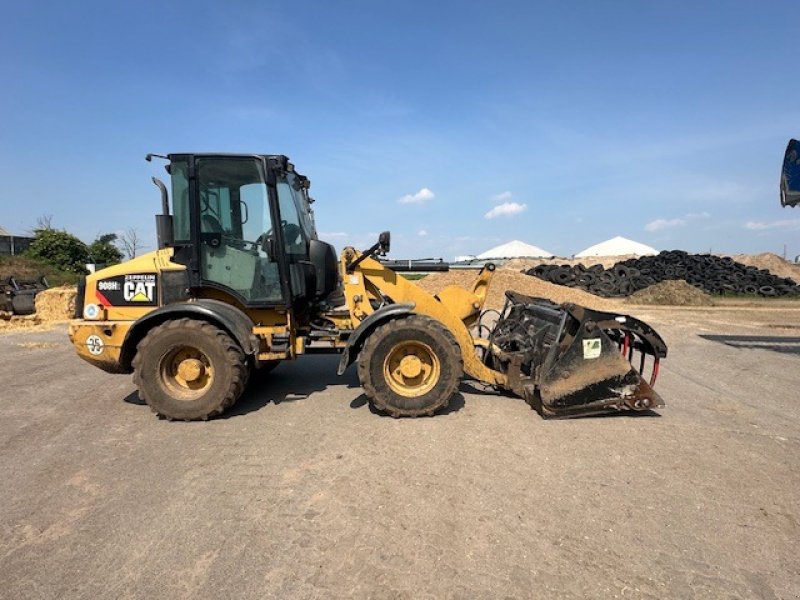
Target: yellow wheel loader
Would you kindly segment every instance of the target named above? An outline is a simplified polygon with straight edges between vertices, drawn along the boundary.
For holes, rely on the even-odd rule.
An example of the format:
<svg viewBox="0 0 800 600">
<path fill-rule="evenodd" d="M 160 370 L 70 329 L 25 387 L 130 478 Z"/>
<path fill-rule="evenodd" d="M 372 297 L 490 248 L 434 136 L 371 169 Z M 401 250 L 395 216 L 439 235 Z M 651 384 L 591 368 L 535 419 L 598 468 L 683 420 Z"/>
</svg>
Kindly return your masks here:
<svg viewBox="0 0 800 600">
<path fill-rule="evenodd" d="M 311 353 L 340 353 L 339 375 L 355 362 L 364 391 L 376 408 L 394 417 L 431 415 L 446 406 L 464 376 L 523 398 L 544 417 L 565 417 L 615 410 L 648 410 L 664 404 L 652 387 L 667 346 L 652 328 L 631 317 L 509 293 L 503 311 L 482 311 L 495 266 L 484 266 L 469 289 L 450 285 L 434 297 L 380 261 L 391 248 L 387 231 L 365 252 L 347 246 L 338 258 L 332 246 L 318 239 L 309 194 L 310 184 L 283 155 L 198 154 L 147 155 L 165 160 L 171 180 L 172 211 L 166 184 L 153 177 L 161 192 L 162 214 L 155 216 L 160 249 L 90 275 L 80 282 L 75 318 L 68 333 L 80 357 L 108 372 L 132 373 L 142 399 L 166 419 L 199 420 L 221 414 L 239 399 L 253 370 L 264 370 Z M 642 377 L 646 366 L 651 373 L 649 383 Z"/>
</svg>

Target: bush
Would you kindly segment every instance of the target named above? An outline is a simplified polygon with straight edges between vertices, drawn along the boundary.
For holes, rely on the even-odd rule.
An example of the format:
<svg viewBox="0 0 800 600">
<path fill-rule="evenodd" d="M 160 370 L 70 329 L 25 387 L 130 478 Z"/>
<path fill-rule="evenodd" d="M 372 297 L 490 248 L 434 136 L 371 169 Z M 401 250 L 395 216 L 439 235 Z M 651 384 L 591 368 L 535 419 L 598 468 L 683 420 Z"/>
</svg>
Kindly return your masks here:
<svg viewBox="0 0 800 600">
<path fill-rule="evenodd" d="M 89 262 L 99 265 L 108 266 L 120 263 L 123 257 L 122 252 L 113 244 L 117 239 L 117 234 L 111 233 L 100 236 L 88 246 Z"/>
<path fill-rule="evenodd" d="M 61 271 L 79 274 L 86 274 L 85 264 L 89 261 L 89 249 L 86 244 L 76 237 L 65 231 L 46 228 L 34 230 L 34 239 L 24 255 L 49 265 Z"/>
</svg>

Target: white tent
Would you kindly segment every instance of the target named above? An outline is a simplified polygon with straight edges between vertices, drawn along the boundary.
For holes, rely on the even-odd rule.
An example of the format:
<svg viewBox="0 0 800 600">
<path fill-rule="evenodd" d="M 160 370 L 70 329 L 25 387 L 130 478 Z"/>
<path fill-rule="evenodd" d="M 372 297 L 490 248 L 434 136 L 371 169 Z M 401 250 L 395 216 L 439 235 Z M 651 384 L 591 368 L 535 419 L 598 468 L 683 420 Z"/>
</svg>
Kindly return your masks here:
<svg viewBox="0 0 800 600">
<path fill-rule="evenodd" d="M 607 256 L 636 255 L 641 256 L 658 254 L 657 250 L 649 246 L 617 235 L 616 237 L 610 239 L 591 246 L 576 254 L 576 258 L 596 256 Z"/>
<path fill-rule="evenodd" d="M 552 257 L 553 253 L 549 252 L 538 247 L 516 240 L 509 242 L 485 251 L 477 256 L 478 259 L 524 258 L 529 258 Z"/>
</svg>

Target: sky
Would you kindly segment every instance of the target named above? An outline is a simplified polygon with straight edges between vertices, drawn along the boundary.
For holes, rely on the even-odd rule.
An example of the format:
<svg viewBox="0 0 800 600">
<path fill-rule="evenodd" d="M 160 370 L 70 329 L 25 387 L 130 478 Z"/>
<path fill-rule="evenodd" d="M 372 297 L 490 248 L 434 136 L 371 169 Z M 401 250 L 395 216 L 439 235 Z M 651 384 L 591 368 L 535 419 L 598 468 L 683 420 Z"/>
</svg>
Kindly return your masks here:
<svg viewBox="0 0 800 600">
<path fill-rule="evenodd" d="M 194 151 L 286 154 L 311 179 L 319 236 L 337 246 L 368 247 L 382 230 L 392 231 L 392 258 L 451 257 L 477 253 L 515 238 L 566 257 L 617 234 L 663 249 L 707 252 L 800 254 L 800 209 L 781 209 L 778 192 L 780 166 L 788 138 L 800 136 L 800 79 L 797 75 L 797 2 L 503 1 L 365 1 L 89 2 L 66 2 L 4 2 L 0 31 L 0 225 L 19 235 L 31 230 L 42 215 L 87 241 L 102 233 L 135 227 L 153 249 L 159 196 L 149 177 L 166 174 L 158 164 L 144 162 L 144 154 Z"/>
</svg>

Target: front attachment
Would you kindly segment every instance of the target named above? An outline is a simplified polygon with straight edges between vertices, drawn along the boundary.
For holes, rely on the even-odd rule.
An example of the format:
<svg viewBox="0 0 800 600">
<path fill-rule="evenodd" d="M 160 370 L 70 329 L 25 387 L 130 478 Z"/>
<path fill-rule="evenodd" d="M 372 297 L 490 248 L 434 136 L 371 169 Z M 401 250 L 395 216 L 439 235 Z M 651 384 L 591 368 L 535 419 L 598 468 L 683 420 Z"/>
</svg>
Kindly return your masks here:
<svg viewBox="0 0 800 600">
<path fill-rule="evenodd" d="M 648 325 L 630 316 L 597 311 L 569 303 L 558 305 L 544 299 L 527 296 L 514 292 L 506 292 L 507 300 L 504 310 L 489 336 L 484 362 L 490 367 L 507 374 L 510 390 L 524 398 L 543 416 L 575 416 L 622 409 L 645 410 L 664 406 L 663 399 L 652 389 L 658 374 L 660 359 L 666 357 L 667 348 L 662 338 Z M 651 357 L 649 383 L 643 377 L 647 357 Z"/>
</svg>

